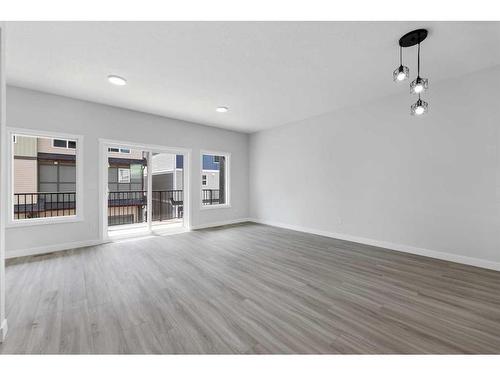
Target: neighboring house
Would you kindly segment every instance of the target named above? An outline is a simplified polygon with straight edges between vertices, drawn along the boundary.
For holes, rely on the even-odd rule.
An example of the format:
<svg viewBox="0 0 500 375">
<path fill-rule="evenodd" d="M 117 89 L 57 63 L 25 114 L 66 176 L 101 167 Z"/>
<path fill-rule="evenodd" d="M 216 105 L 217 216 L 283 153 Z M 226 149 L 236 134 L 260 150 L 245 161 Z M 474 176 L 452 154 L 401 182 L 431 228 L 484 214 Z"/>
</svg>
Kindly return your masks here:
<svg viewBox="0 0 500 375">
<path fill-rule="evenodd" d="M 108 162 L 109 166 L 108 171 L 108 187 L 110 192 L 129 191 L 141 191 L 145 190 L 145 185 L 144 170 L 147 164 L 147 160 L 143 151 L 126 148 L 116 148 L 108 148 Z"/>
<path fill-rule="evenodd" d="M 16 219 L 36 217 L 45 217 L 75 214 L 76 169 L 75 165 L 76 145 L 75 141 L 60 139 L 41 138 L 15 135 L 13 138 L 14 160 L 14 215 Z"/>
<path fill-rule="evenodd" d="M 221 204 L 225 203 L 225 173 L 220 171 L 225 171 L 225 160 L 223 156 L 209 155 L 202 155 L 202 172 L 201 176 L 202 194 L 202 204 L 205 205 Z"/>
<path fill-rule="evenodd" d="M 152 158 L 152 177 L 153 191 L 166 190 L 183 190 L 183 155 L 165 154 L 154 154 Z"/>
<path fill-rule="evenodd" d="M 219 157 L 212 155 L 203 155 L 202 178 L 202 189 L 207 190 L 219 190 L 220 178 L 219 179 L 220 168 L 220 164 Z"/>
<path fill-rule="evenodd" d="M 76 191 L 76 142 L 71 140 L 23 136 L 15 135 L 13 139 L 14 171 L 14 219 L 59 216 L 75 215 Z M 142 151 L 121 147 L 109 147 L 108 152 L 108 226 L 145 222 L 147 201 L 146 194 L 147 179 L 145 173 L 147 166 L 146 154 Z M 158 154 L 153 156 L 152 167 L 153 208 L 152 212 L 154 220 L 168 220 L 182 217 L 183 195 L 183 155 Z"/>
<path fill-rule="evenodd" d="M 108 153 L 109 166 L 108 173 L 108 185 L 109 189 L 108 226 L 137 223 L 142 223 L 146 221 L 147 196 L 146 198 L 147 182 L 145 171 L 147 164 L 146 154 L 141 151 L 122 148 L 109 148 Z M 163 154 L 154 154 L 152 158 L 151 172 L 152 176 L 152 221 L 170 220 L 176 218 L 183 218 L 183 155 Z"/>
<path fill-rule="evenodd" d="M 143 151 L 120 147 L 110 147 L 108 150 L 108 185 L 109 192 L 108 197 L 108 226 L 145 222 L 146 216 L 146 207 L 147 203 L 144 171 L 147 165 L 147 160 Z"/>
<path fill-rule="evenodd" d="M 169 220 L 183 217 L 183 155 L 160 153 L 152 155 L 152 217 L 153 221 Z"/>
</svg>

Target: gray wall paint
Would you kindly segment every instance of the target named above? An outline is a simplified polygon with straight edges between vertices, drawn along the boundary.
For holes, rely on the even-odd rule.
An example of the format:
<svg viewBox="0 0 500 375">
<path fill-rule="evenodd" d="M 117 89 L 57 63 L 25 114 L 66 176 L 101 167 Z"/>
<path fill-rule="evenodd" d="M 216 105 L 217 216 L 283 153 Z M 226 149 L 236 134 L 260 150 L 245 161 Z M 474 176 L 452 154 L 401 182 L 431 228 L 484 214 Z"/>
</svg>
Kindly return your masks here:
<svg viewBox="0 0 500 375">
<path fill-rule="evenodd" d="M 37 247 L 98 239 L 98 219 L 99 215 L 98 198 L 98 138 L 114 139 L 141 143 L 192 149 L 190 178 L 191 182 L 191 224 L 194 226 L 248 217 L 248 135 L 216 128 L 147 114 L 109 106 L 8 86 L 7 91 L 7 126 L 84 135 L 84 214 L 86 219 L 82 222 L 61 224 L 41 225 L 6 229 L 6 252 Z M 231 208 L 208 210 L 200 210 L 200 190 L 201 186 L 200 163 L 200 149 L 231 152 Z"/>
<path fill-rule="evenodd" d="M 0 21 L 0 154 L 1 156 L 5 152 L 6 140 L 6 104 L 5 57 L 6 48 L 5 47 L 5 23 Z M 6 321 L 5 296 L 5 218 L 0 214 L 0 342 L 3 341 L 4 335 L 6 334 L 4 325 Z M 0 213 L 5 210 L 6 190 L 6 158 L 0 157 Z"/>
<path fill-rule="evenodd" d="M 434 85 L 431 76 L 429 92 L 424 96 L 430 102 L 430 113 L 424 118 L 410 117 L 409 106 L 416 98 L 410 96 L 407 83 L 403 84 L 399 95 L 378 100 L 360 107 L 348 108 L 252 135 L 250 141 L 250 216 L 262 220 L 329 232 L 338 233 L 500 262 L 500 166 L 499 137 L 500 117 L 498 84 L 500 80 L 500 67 Z"/>
</svg>

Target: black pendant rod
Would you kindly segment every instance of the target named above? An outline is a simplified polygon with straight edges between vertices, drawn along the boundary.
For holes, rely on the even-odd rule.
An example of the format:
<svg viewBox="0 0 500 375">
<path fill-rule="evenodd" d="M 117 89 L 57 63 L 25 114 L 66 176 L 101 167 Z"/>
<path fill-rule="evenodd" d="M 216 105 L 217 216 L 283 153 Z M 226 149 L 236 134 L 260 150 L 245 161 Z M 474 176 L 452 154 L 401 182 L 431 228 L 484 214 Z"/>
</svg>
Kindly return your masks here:
<svg viewBox="0 0 500 375">
<path fill-rule="evenodd" d="M 420 74 L 420 43 L 418 43 L 418 62 L 417 77 L 420 77 L 419 72 Z"/>
</svg>

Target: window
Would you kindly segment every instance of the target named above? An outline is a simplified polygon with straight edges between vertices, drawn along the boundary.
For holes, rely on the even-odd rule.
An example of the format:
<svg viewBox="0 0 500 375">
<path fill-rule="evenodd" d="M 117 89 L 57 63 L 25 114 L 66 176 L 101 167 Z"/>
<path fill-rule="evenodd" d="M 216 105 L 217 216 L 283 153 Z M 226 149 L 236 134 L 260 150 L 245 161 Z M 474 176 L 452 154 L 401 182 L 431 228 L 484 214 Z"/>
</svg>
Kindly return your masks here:
<svg viewBox="0 0 500 375">
<path fill-rule="evenodd" d="M 15 224 L 22 223 L 35 223 L 53 220 L 55 216 L 66 220 L 70 217 L 81 218 L 78 199 L 81 189 L 78 177 L 78 166 L 80 153 L 78 140 L 74 139 L 40 136 L 35 132 L 27 131 L 22 133 L 11 134 L 15 144 L 10 150 L 12 163 L 8 166 L 12 169 L 9 175 L 13 177 L 9 184 L 10 188 L 9 200 L 12 214 L 9 218 L 9 223 Z M 65 148 L 64 154 L 53 148 Z"/>
<path fill-rule="evenodd" d="M 110 147 L 109 149 L 108 147 L 108 152 L 121 153 L 126 154 L 130 154 L 130 149 L 124 148 L 120 148 Z"/>
<path fill-rule="evenodd" d="M 219 153 L 214 153 L 202 152 L 201 159 L 202 164 L 201 185 L 201 208 L 229 207 L 229 200 L 229 154 Z"/>
<path fill-rule="evenodd" d="M 76 141 L 71 140 L 57 139 L 53 139 L 53 147 L 56 148 L 75 149 L 76 149 Z"/>
<path fill-rule="evenodd" d="M 55 162 L 39 160 L 38 165 L 38 191 L 46 193 L 59 192 L 72 192 L 76 191 L 76 167 L 75 163 L 71 163 L 54 161 Z"/>
<path fill-rule="evenodd" d="M 118 182 L 121 183 L 130 183 L 130 169 L 123 168 L 119 168 L 118 171 Z"/>
</svg>

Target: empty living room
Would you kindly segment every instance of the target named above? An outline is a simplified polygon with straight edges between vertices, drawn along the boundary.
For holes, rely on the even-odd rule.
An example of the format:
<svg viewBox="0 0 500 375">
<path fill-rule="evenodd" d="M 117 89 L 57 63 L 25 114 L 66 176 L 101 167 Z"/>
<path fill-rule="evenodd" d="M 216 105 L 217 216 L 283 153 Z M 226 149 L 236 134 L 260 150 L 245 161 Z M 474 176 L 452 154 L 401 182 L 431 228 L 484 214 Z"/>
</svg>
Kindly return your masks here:
<svg viewBox="0 0 500 375">
<path fill-rule="evenodd" d="M 124 3 L 123 15 L 110 16 L 110 7 L 97 3 L 78 14 L 66 4 L 57 12 L 56 6 L 14 9 L 0 24 L 0 209 L 0 370 L 32 372 L 56 368 L 60 371 L 145 371 L 156 362 L 158 372 L 192 370 L 198 372 L 330 372 L 334 365 L 343 370 L 417 374 L 459 367 L 458 371 L 486 373 L 500 364 L 500 26 L 493 12 L 476 4 L 469 14 L 436 6 L 436 15 L 407 14 L 408 21 L 388 6 L 353 18 L 358 1 L 351 2 L 344 19 L 306 4 L 276 7 L 252 11 L 229 4 L 227 16 L 220 16 L 201 4 L 199 12 L 180 3 L 179 18 L 143 5 Z M 281 19 L 274 14 L 281 9 L 296 11 Z"/>
</svg>

